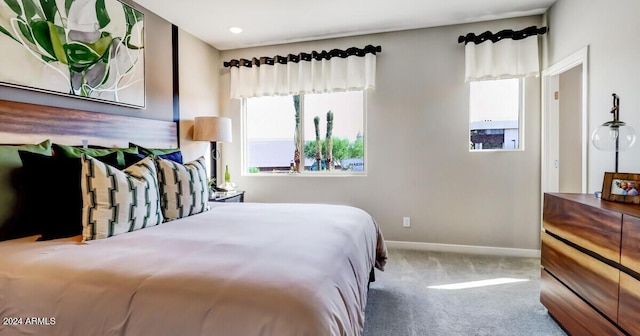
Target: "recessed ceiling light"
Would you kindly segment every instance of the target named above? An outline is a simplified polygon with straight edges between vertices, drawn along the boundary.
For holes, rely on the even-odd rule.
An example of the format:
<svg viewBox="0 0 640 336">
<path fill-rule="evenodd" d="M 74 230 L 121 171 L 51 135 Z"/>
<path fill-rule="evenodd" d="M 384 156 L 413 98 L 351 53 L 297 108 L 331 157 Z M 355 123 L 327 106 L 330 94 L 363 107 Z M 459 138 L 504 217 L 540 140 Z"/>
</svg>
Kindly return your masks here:
<svg viewBox="0 0 640 336">
<path fill-rule="evenodd" d="M 235 34 L 239 34 L 243 32 L 243 29 L 239 27 L 230 27 L 229 30 L 230 32 Z"/>
</svg>

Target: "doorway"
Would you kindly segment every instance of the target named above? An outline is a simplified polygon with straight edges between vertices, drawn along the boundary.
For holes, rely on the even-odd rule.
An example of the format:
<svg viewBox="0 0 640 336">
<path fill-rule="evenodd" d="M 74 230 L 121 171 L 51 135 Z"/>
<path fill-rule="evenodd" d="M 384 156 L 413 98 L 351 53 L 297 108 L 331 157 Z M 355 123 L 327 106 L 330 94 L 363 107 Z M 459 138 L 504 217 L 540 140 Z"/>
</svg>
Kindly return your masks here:
<svg viewBox="0 0 640 336">
<path fill-rule="evenodd" d="M 543 71 L 542 86 L 543 101 L 542 122 L 542 195 L 546 192 L 556 192 L 587 193 L 587 163 L 588 133 L 587 107 L 588 79 L 588 48 L 586 47 Z"/>
</svg>

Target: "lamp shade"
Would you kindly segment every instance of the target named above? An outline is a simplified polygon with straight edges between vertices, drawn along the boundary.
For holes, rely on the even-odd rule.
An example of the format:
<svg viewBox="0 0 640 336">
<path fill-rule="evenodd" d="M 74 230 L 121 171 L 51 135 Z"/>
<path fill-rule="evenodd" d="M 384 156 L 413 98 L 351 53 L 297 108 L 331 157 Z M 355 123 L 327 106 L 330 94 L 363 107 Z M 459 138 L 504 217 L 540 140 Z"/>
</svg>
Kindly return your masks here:
<svg viewBox="0 0 640 336">
<path fill-rule="evenodd" d="M 594 146 L 599 150 L 603 151 L 616 152 L 624 151 L 630 148 L 635 142 L 636 138 L 636 134 L 633 128 L 624 122 L 619 120 L 620 105 L 620 99 L 617 94 L 613 93 L 613 105 L 610 111 L 613 115 L 613 120 L 606 122 L 597 128 L 592 134 L 591 140 Z M 616 173 L 617 171 L 617 155 L 616 153 Z"/>
<path fill-rule="evenodd" d="M 636 139 L 636 135 L 633 128 L 620 121 L 611 121 L 605 123 L 597 128 L 592 135 L 592 143 L 598 150 L 611 152 L 624 151 L 632 147 Z"/>
<path fill-rule="evenodd" d="M 208 116 L 206 117 L 195 117 L 193 140 L 198 141 L 225 142 L 232 142 L 232 126 L 230 118 Z"/>
</svg>

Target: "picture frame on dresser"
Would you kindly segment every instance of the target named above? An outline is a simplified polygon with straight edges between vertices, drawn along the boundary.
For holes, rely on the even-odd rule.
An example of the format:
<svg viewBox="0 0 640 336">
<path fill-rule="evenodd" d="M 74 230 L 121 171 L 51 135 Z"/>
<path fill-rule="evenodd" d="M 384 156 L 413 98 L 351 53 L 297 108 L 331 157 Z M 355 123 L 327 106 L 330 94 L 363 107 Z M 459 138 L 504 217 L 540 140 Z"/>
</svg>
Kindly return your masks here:
<svg viewBox="0 0 640 336">
<path fill-rule="evenodd" d="M 603 180 L 602 195 L 603 200 L 626 203 L 640 204 L 640 174 L 632 173 L 623 173 L 605 172 Z"/>
</svg>

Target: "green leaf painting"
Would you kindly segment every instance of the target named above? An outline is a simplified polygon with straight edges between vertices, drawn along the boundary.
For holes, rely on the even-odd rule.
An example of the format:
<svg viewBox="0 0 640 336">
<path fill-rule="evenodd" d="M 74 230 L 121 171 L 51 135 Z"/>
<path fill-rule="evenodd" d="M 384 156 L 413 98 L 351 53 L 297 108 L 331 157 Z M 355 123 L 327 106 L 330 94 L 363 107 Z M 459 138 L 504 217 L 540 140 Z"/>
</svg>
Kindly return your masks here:
<svg viewBox="0 0 640 336">
<path fill-rule="evenodd" d="M 105 0 L 97 0 L 96 3 L 96 13 L 99 24 L 99 26 L 101 29 L 107 26 L 110 22 L 110 18 L 105 5 Z"/>
<path fill-rule="evenodd" d="M 94 99 L 136 107 L 144 107 L 145 102 L 144 81 L 144 17 L 142 13 L 116 0 L 0 0 L 0 50 L 8 51 L 10 61 L 0 64 L 0 83 Z"/>
<path fill-rule="evenodd" d="M 40 0 L 40 3 L 44 13 L 45 17 L 46 20 L 49 21 L 53 22 L 55 20 L 55 16 L 57 12 L 57 5 L 55 1 L 56 0 Z"/>
<path fill-rule="evenodd" d="M 23 14 L 22 8 L 18 2 L 18 0 L 5 0 L 5 2 L 11 10 L 17 14 L 18 16 L 22 16 Z"/>
</svg>

